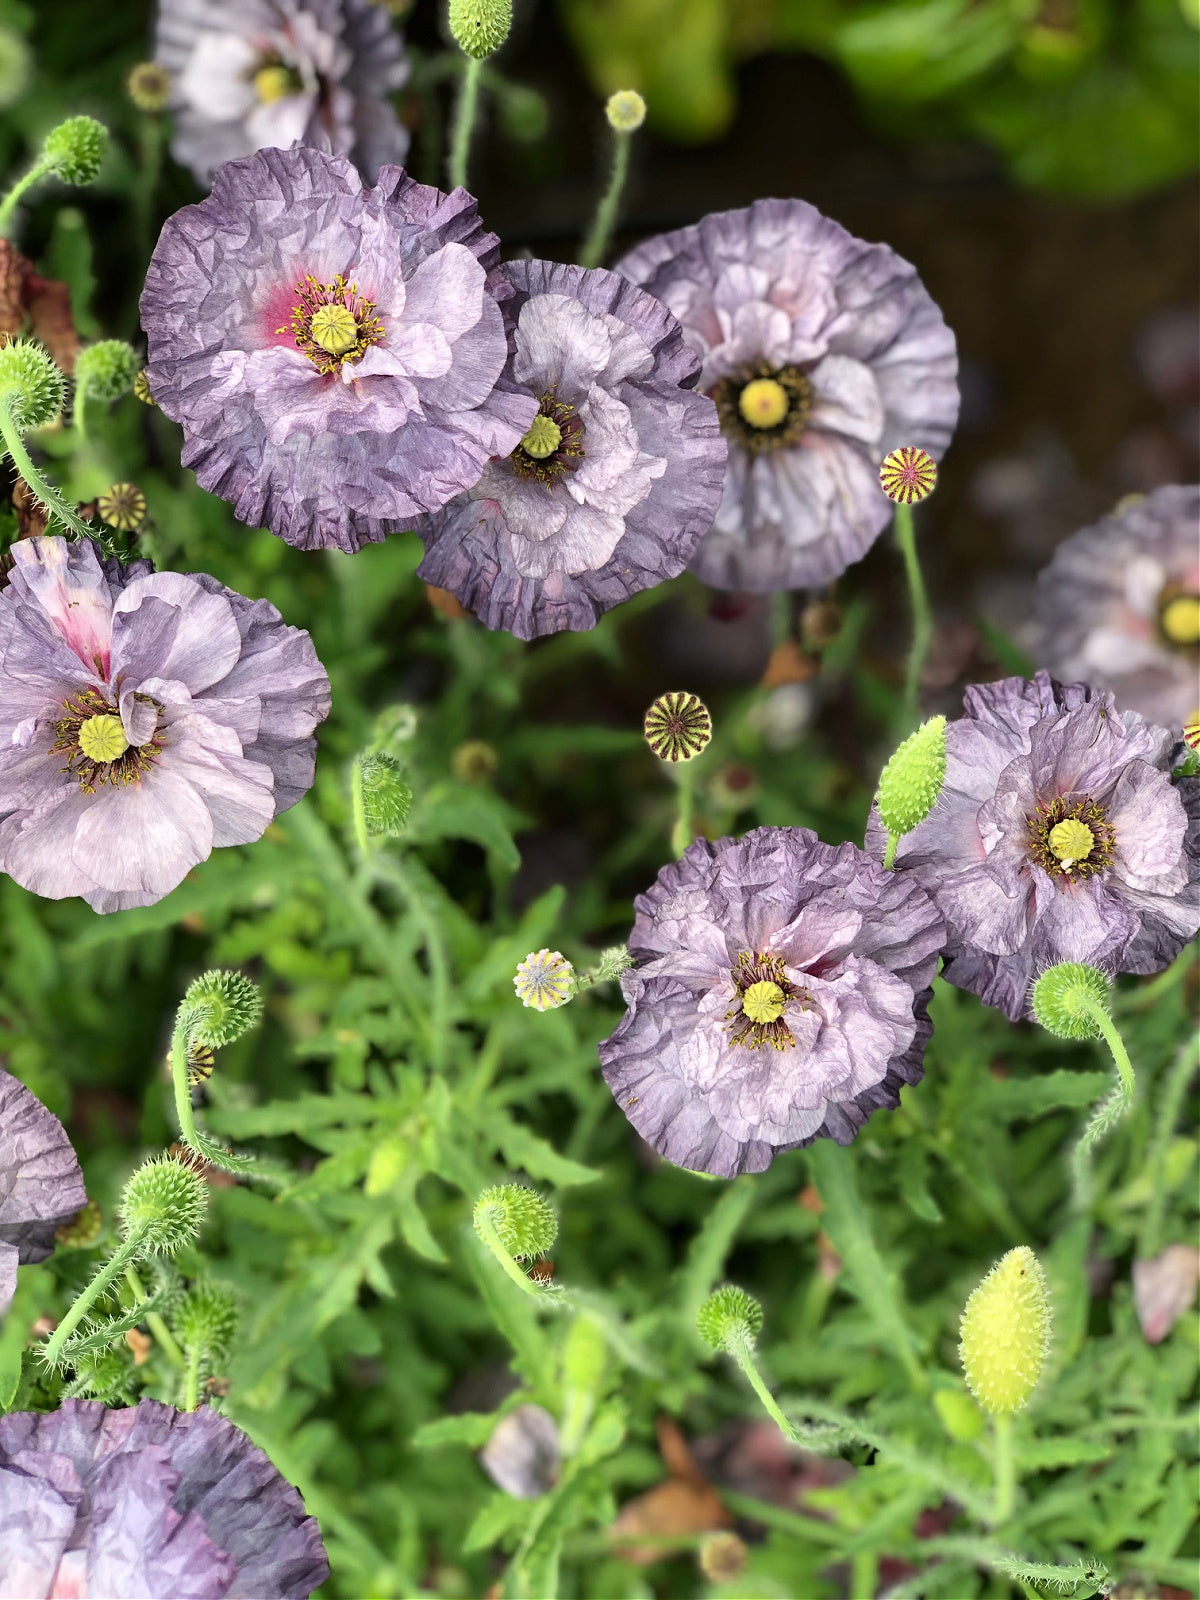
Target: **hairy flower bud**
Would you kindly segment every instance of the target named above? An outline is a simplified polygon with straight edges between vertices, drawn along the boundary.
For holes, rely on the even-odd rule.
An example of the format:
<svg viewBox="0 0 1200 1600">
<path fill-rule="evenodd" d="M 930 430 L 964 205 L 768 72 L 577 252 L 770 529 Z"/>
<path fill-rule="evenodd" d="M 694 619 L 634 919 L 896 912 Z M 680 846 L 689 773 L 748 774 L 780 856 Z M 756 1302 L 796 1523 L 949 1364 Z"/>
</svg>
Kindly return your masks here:
<svg viewBox="0 0 1200 1600">
<path fill-rule="evenodd" d="M 912 831 L 933 809 L 945 779 L 946 765 L 946 717 L 938 715 L 928 720 L 902 742 L 886 764 L 880 780 L 877 803 L 880 818 L 890 834 L 900 836 Z"/>
<path fill-rule="evenodd" d="M 760 1303 L 739 1287 L 727 1284 L 719 1287 L 710 1294 L 697 1313 L 696 1326 L 701 1337 L 713 1350 L 728 1351 L 734 1346 L 746 1346 L 752 1349 L 763 1323 L 763 1312 Z"/>
<path fill-rule="evenodd" d="M 1096 1020 L 1097 1012 L 1109 1014 L 1112 982 L 1102 971 L 1084 964 L 1063 962 L 1048 968 L 1035 980 L 1032 990 L 1032 1006 L 1035 1018 L 1042 1027 L 1057 1037 L 1075 1040 L 1098 1038 L 1101 1030 Z"/>
<path fill-rule="evenodd" d="M 39 427 L 53 420 L 62 410 L 66 380 L 44 347 L 29 341 L 19 340 L 0 348 L 0 403 L 6 405 L 18 428 L 22 430 Z"/>
<path fill-rule="evenodd" d="M 407 822 L 413 799 L 413 791 L 403 776 L 404 767 L 396 758 L 381 752 L 372 752 L 360 757 L 358 775 L 361 786 L 363 808 L 368 835 L 395 837 L 402 832 Z"/>
<path fill-rule="evenodd" d="M 1051 1313 L 1045 1277 L 1037 1258 L 1027 1246 L 1008 1251 L 969 1296 L 962 1316 L 960 1331 L 960 1357 L 969 1387 L 983 1406 L 994 1414 L 1009 1414 L 1025 1407 L 1042 1374 L 1050 1343 Z"/>
<path fill-rule="evenodd" d="M 594 970 L 594 978 L 596 982 L 612 981 L 633 965 L 633 959 L 626 945 L 619 945 L 604 949 L 601 953 Z"/>
<path fill-rule="evenodd" d="M 510 1184 L 491 1187 L 480 1195 L 474 1208 L 473 1219 L 476 1230 L 486 1242 L 487 1224 L 493 1229 L 504 1249 L 516 1259 L 535 1257 L 545 1253 L 553 1245 L 558 1229 L 557 1219 L 550 1204 L 534 1191 L 521 1185 Z"/>
<path fill-rule="evenodd" d="M 78 392 L 86 391 L 90 396 L 107 401 L 119 399 L 133 388 L 139 369 L 138 357 L 132 347 L 123 341 L 112 339 L 98 342 L 81 350 L 76 360 L 75 377 Z"/>
<path fill-rule="evenodd" d="M 630 133 L 641 127 L 646 115 L 646 103 L 641 94 L 634 90 L 621 90 L 612 94 L 606 102 L 605 113 L 608 121 L 614 130 L 620 133 Z"/>
<path fill-rule="evenodd" d="M 513 982 L 517 995 L 525 1007 L 543 1011 L 560 1007 L 573 998 L 576 985 L 574 967 L 559 953 L 545 948 L 527 956 L 518 966 Z"/>
<path fill-rule="evenodd" d="M 660 759 L 674 763 L 691 760 L 706 748 L 712 736 L 712 724 L 708 710 L 696 695 L 685 692 L 669 692 L 658 697 L 647 711 L 644 720 L 644 735 L 652 750 Z"/>
<path fill-rule="evenodd" d="M 76 116 L 61 123 L 48 134 L 43 144 L 43 159 L 62 181 L 75 185 L 90 184 L 98 174 L 108 143 L 108 131 L 101 123 L 88 116 Z"/>
<path fill-rule="evenodd" d="M 231 1285 L 217 1279 L 202 1279 L 194 1284 L 183 1296 L 174 1319 L 174 1328 L 181 1342 L 187 1350 L 199 1349 L 212 1360 L 220 1361 L 230 1352 L 239 1322 L 237 1295 Z"/>
<path fill-rule="evenodd" d="M 127 1239 L 136 1238 L 144 1253 L 173 1255 L 199 1233 L 207 1202 L 208 1188 L 198 1174 L 167 1155 L 150 1159 L 131 1175 L 125 1186 L 120 1205 L 121 1228 Z"/>
<path fill-rule="evenodd" d="M 187 1015 L 190 1036 L 193 1041 L 210 1048 L 222 1048 L 259 1023 L 264 1004 L 257 986 L 242 974 L 214 968 L 195 979 L 186 992 L 180 1010 Z"/>
<path fill-rule="evenodd" d="M 448 16 L 449 29 L 455 41 L 467 55 L 481 61 L 495 52 L 507 39 L 512 23 L 512 0 L 450 0 Z"/>
</svg>

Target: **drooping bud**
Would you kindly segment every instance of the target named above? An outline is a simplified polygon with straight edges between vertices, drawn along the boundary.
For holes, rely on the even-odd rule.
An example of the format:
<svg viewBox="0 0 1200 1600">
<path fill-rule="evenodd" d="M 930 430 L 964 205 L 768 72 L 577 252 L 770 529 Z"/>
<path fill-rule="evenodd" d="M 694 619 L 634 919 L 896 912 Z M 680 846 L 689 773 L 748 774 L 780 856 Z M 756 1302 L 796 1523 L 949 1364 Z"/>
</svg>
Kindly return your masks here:
<svg viewBox="0 0 1200 1600">
<path fill-rule="evenodd" d="M 1034 982 L 1031 999 L 1034 1016 L 1041 1026 L 1057 1037 L 1074 1040 L 1092 1039 L 1100 1036 L 1101 1030 L 1096 1019 L 1098 1013 L 1106 1015 L 1110 1012 L 1112 983 L 1099 969 L 1080 963 L 1059 963 L 1045 970 Z"/>
<path fill-rule="evenodd" d="M 543 1011 L 560 1007 L 573 998 L 576 985 L 574 967 L 558 952 L 544 948 L 529 955 L 519 964 L 513 981 L 515 990 L 525 1007 Z"/>
<path fill-rule="evenodd" d="M 926 499 L 935 490 L 937 479 L 937 467 L 932 457 L 922 449 L 910 446 L 902 446 L 890 452 L 881 465 L 879 475 L 881 486 L 890 500 L 907 505 L 918 503 Z"/>
<path fill-rule="evenodd" d="M 960 1357 L 969 1388 L 984 1407 L 994 1414 L 1011 1414 L 1026 1406 L 1044 1370 L 1050 1342 L 1051 1312 L 1044 1272 L 1029 1247 L 1018 1247 L 1007 1252 L 970 1295 L 963 1312 L 960 1329 Z"/>
<path fill-rule="evenodd" d="M 626 945 L 605 948 L 601 953 L 594 970 L 595 982 L 613 981 L 633 965 L 633 959 Z"/>
<path fill-rule="evenodd" d="M 132 347 L 123 341 L 113 339 L 100 341 L 81 350 L 76 360 L 75 375 L 77 390 L 104 401 L 118 400 L 133 388 L 139 369 L 138 357 Z"/>
<path fill-rule="evenodd" d="M 42 426 L 54 420 L 62 410 L 65 391 L 65 377 L 45 349 L 31 341 L 17 340 L 0 348 L 0 401 L 6 405 L 18 428 L 23 431 Z"/>
<path fill-rule="evenodd" d="M 739 1287 L 726 1284 L 713 1291 L 697 1312 L 697 1329 L 702 1339 L 714 1350 L 729 1352 L 735 1347 L 752 1349 L 763 1324 L 763 1312 L 760 1303 Z"/>
<path fill-rule="evenodd" d="M 214 1279 L 200 1279 L 183 1295 L 174 1319 L 175 1330 L 184 1348 L 202 1350 L 211 1361 L 219 1362 L 230 1352 L 236 1334 L 239 1316 L 237 1294 L 230 1284 Z"/>
<path fill-rule="evenodd" d="M 544 1254 L 553 1245 L 558 1229 L 557 1219 L 551 1205 L 534 1191 L 522 1185 L 508 1184 L 489 1188 L 480 1195 L 474 1208 L 473 1221 L 477 1232 L 487 1242 L 487 1226 L 494 1231 L 504 1249 L 515 1259 L 526 1259 Z"/>
<path fill-rule="evenodd" d="M 141 1249 L 148 1254 L 174 1255 L 198 1234 L 207 1204 L 208 1190 L 200 1175 L 168 1156 L 153 1158 L 132 1174 L 125 1186 L 120 1205 L 121 1229 L 126 1238 L 136 1238 Z"/>
<path fill-rule="evenodd" d="M 396 758 L 381 752 L 373 752 L 360 757 L 359 780 L 368 835 L 395 837 L 404 831 L 412 805 L 413 791 L 403 776 L 404 768 Z"/>
<path fill-rule="evenodd" d="M 938 715 L 928 720 L 902 742 L 886 764 L 880 780 L 877 802 L 880 819 L 890 835 L 900 837 L 910 832 L 933 811 L 945 778 L 946 766 L 946 717 Z"/>
<path fill-rule="evenodd" d="M 262 1016 L 263 1002 L 257 986 L 242 974 L 224 969 L 212 969 L 194 980 L 186 992 L 180 1010 L 187 1015 L 190 1038 L 203 1045 L 218 1049 L 231 1043 L 259 1022 Z"/>
<path fill-rule="evenodd" d="M 171 94 L 171 78 L 166 69 L 154 60 L 137 63 L 130 71 L 126 80 L 126 91 L 133 104 L 137 109 L 149 114 L 161 113 L 168 107 Z"/>
<path fill-rule="evenodd" d="M 616 91 L 608 98 L 605 108 L 606 117 L 611 127 L 619 133 L 633 133 L 644 123 L 647 107 L 643 96 L 634 89 Z"/>
<path fill-rule="evenodd" d="M 467 55 L 477 60 L 482 60 L 494 53 L 507 39 L 512 25 L 512 0 L 450 0 L 448 16 L 449 29 L 455 41 Z"/>
<path fill-rule="evenodd" d="M 708 710 L 696 695 L 676 690 L 659 696 L 647 711 L 644 720 L 644 735 L 651 749 L 660 759 L 674 763 L 691 760 L 706 748 L 712 737 L 712 724 Z"/>
<path fill-rule="evenodd" d="M 79 186 L 90 184 L 98 174 L 108 143 L 108 132 L 104 125 L 89 116 L 82 115 L 68 119 L 50 131 L 43 144 L 43 160 L 50 169 L 65 182 Z"/>
<path fill-rule="evenodd" d="M 111 486 L 97 498 L 97 511 L 107 525 L 119 531 L 134 532 L 144 524 L 147 512 L 147 503 L 145 495 L 135 483 L 118 483 Z"/>
</svg>

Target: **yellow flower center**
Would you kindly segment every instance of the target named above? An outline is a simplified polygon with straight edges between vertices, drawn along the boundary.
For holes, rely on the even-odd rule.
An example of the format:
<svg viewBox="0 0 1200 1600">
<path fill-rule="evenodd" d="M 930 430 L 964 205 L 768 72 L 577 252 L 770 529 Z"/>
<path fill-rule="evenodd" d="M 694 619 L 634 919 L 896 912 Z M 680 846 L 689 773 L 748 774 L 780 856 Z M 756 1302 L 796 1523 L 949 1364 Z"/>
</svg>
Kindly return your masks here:
<svg viewBox="0 0 1200 1600">
<path fill-rule="evenodd" d="M 536 460 L 544 460 L 551 456 L 559 447 L 563 437 L 561 427 L 549 416 L 538 414 L 521 442 L 521 447 L 527 455 Z"/>
<path fill-rule="evenodd" d="M 778 1020 L 784 1013 L 787 1002 L 781 987 L 773 981 L 764 980 L 753 983 L 742 994 L 742 1009 L 752 1023 L 765 1024 Z"/>
<path fill-rule="evenodd" d="M 253 75 L 253 87 L 261 103 L 266 104 L 274 103 L 292 93 L 300 86 L 295 72 L 280 63 L 261 68 Z"/>
<path fill-rule="evenodd" d="M 738 409 L 743 420 L 750 426 L 761 429 L 767 429 L 779 426 L 787 416 L 789 408 L 789 397 L 783 385 L 776 378 L 755 378 L 744 386 L 738 398 Z"/>
<path fill-rule="evenodd" d="M 312 339 L 324 350 L 336 357 L 345 355 L 356 347 L 359 337 L 359 324 L 353 313 L 343 304 L 335 302 L 321 306 L 313 313 L 310 328 Z"/>
<path fill-rule="evenodd" d="M 1091 853 L 1095 844 L 1094 834 L 1088 826 L 1077 819 L 1070 818 L 1057 823 L 1048 833 L 1047 844 L 1052 854 L 1066 867 L 1077 861 L 1086 859 Z"/>
<path fill-rule="evenodd" d="M 91 716 L 80 724 L 78 735 L 78 743 L 83 755 L 93 762 L 107 764 L 119 759 L 129 747 L 120 716 L 106 714 Z"/>
<path fill-rule="evenodd" d="M 1193 645 L 1200 642 L 1200 596 L 1178 595 L 1167 603 L 1161 613 L 1160 620 L 1163 633 L 1172 643 L 1182 645 Z"/>
</svg>

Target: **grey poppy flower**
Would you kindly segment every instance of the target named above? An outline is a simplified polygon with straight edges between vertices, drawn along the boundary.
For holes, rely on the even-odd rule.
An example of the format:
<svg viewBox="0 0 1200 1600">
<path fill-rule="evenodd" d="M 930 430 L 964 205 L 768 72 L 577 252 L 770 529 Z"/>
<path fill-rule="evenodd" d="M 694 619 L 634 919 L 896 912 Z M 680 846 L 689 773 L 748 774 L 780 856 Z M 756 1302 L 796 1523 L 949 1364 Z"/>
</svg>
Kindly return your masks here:
<svg viewBox="0 0 1200 1600">
<path fill-rule="evenodd" d="M 206 187 L 218 166 L 264 147 L 288 149 L 296 141 L 348 155 L 372 182 L 382 162 L 402 162 L 410 140 L 387 98 L 409 75 L 402 43 L 383 6 L 368 0 L 160 0 L 156 36 L 156 60 L 171 76 L 174 119 L 172 153 Z"/>
<path fill-rule="evenodd" d="M 702 580 L 717 587 L 767 591 L 825 584 L 863 556 L 895 510 L 879 486 L 879 462 L 898 445 L 916 446 L 941 459 L 959 413 L 954 338 L 912 267 L 884 245 L 868 245 L 800 200 L 760 200 L 745 209 L 708 215 L 698 224 L 651 238 L 622 259 L 616 269 L 663 301 L 682 323 L 685 338 L 703 360 L 700 387 L 714 398 L 730 448 L 724 495 L 713 529 L 702 542 L 691 564 Z"/>
<path fill-rule="evenodd" d="M 1038 660 L 1063 681 L 1084 681 L 1111 691 L 1121 705 L 1164 725 L 1179 726 L 1200 707 L 1200 486 L 1167 486 L 1120 505 L 1111 515 L 1065 540 L 1038 579 L 1035 603 Z"/>
<path fill-rule="evenodd" d="M 206 1407 L 186 1414 L 151 1399 L 123 1410 L 108 1410 L 99 1402 L 68 1400 L 51 1414 L 13 1413 L 0 1419 L 0 1593 L 6 1596 L 136 1596 L 143 1600 L 305 1600 L 330 1571 L 317 1524 L 305 1511 L 300 1496 L 242 1431 Z"/>
<path fill-rule="evenodd" d="M 680 573 L 718 510 L 726 452 L 712 402 L 691 391 L 700 369 L 675 320 L 659 303 L 613 273 L 541 261 L 513 261 L 501 269 L 516 293 L 505 308 L 515 325 L 515 348 L 507 374 L 540 407 L 529 430 L 509 456 L 490 462 L 474 487 L 416 526 L 428 549 L 417 575 L 454 595 L 490 628 L 503 628 L 524 639 L 560 630 L 592 628 L 602 613 L 632 594 Z"/>
<path fill-rule="evenodd" d="M 0 1067 L 0 1317 L 8 1309 L 15 1291 L 18 1265 L 45 1260 L 54 1249 L 56 1229 L 81 1209 L 87 1200 L 79 1164 L 62 1123 L 18 1080 Z"/>
<path fill-rule="evenodd" d="M 479 1456 L 480 1463 L 497 1486 L 516 1498 L 533 1499 L 548 1493 L 558 1480 L 561 1463 L 561 1451 L 557 1424 L 549 1412 L 536 1404 L 521 1404 L 500 1420 Z"/>
<path fill-rule="evenodd" d="M 349 551 L 409 526 L 418 514 L 436 509 L 477 480 L 489 457 L 511 453 L 537 413 L 537 400 L 501 381 L 509 346 L 498 299 L 512 292 L 496 271 L 498 240 L 482 228 L 474 200 L 461 189 L 449 195 L 413 181 L 399 167 L 383 167 L 377 188 L 367 190 L 347 159 L 298 147 L 290 151 L 265 150 L 220 168 L 210 198 L 167 219 L 149 266 L 140 308 L 149 348 L 147 376 L 156 401 L 185 430 L 182 457 L 202 486 L 232 502 L 240 520 L 269 529 L 302 549 L 334 546 Z"/>
<path fill-rule="evenodd" d="M 1152 973 L 1168 965 L 1200 927 L 1200 779 L 1170 779 L 1174 734 L 1118 707 L 1111 694 L 1079 684 L 1062 686 L 1042 670 L 1032 681 L 1014 678 L 967 689 L 964 717 L 947 724 L 945 782 L 933 812 L 900 842 L 895 865 L 929 889 L 951 930 L 944 976 L 1015 1019 L 1032 1014 L 1028 996 L 1032 981 L 1046 966 L 1077 961 L 1111 972 Z M 885 832 L 873 813 L 867 847 L 882 856 Z"/>
<path fill-rule="evenodd" d="M 898 1105 L 900 1085 L 919 1081 L 930 1028 L 926 1007 L 946 927 L 931 901 L 912 879 L 885 871 L 851 843 L 831 848 L 806 829 L 761 827 L 740 839 L 696 840 L 635 903 L 637 915 L 628 946 L 637 964 L 620 980 L 629 1009 L 614 1033 L 599 1048 L 605 1078 L 620 1107 L 643 1138 L 675 1165 L 724 1177 L 764 1170 L 778 1151 L 800 1148 L 823 1136 L 848 1144 L 873 1110 Z"/>
<path fill-rule="evenodd" d="M 44 536 L 17 541 L 8 586 L 0 592 L 0 868 L 29 890 L 51 899 L 80 894 L 98 912 L 150 904 L 163 897 L 217 846 L 252 842 L 311 786 L 315 762 L 315 726 L 329 713 L 329 683 L 307 633 L 287 626 L 267 600 L 250 601 L 208 576 L 153 571 L 148 562 L 101 564 L 91 543 Z"/>
</svg>

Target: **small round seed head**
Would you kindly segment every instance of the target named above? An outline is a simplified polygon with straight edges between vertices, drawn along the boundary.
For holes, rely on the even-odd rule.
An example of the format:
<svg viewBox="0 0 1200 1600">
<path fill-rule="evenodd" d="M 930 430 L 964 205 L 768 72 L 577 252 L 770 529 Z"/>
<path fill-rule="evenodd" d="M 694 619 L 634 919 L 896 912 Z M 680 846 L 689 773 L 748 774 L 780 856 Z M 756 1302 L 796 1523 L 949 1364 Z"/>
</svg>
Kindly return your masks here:
<svg viewBox="0 0 1200 1600">
<path fill-rule="evenodd" d="M 99 1238 L 103 1224 L 103 1213 L 97 1202 L 89 1199 L 76 1214 L 58 1227 L 55 1235 L 58 1245 L 65 1248 L 87 1249 Z"/>
<path fill-rule="evenodd" d="M 946 768 L 946 718 L 940 715 L 930 719 L 903 741 L 888 761 L 881 776 L 878 797 L 878 809 L 881 820 L 891 835 L 907 834 L 931 813 L 943 785 Z"/>
<path fill-rule="evenodd" d="M 156 404 L 150 388 L 145 369 L 141 369 L 136 375 L 133 385 L 133 394 L 138 400 L 147 405 L 152 406 Z"/>
<path fill-rule="evenodd" d="M 760 1303 L 739 1287 L 727 1284 L 719 1287 L 710 1294 L 697 1313 L 697 1329 L 702 1339 L 714 1350 L 725 1351 L 736 1345 L 747 1345 L 752 1348 L 763 1324 L 763 1312 Z"/>
<path fill-rule="evenodd" d="M 521 1185 L 510 1184 L 491 1187 L 480 1195 L 474 1208 L 473 1219 L 476 1230 L 483 1238 L 485 1219 L 494 1228 L 504 1249 L 517 1260 L 539 1256 L 550 1250 L 557 1235 L 558 1225 L 556 1216 L 550 1204 L 534 1191 Z"/>
<path fill-rule="evenodd" d="M 575 987 L 575 975 L 573 965 L 558 952 L 544 948 L 527 956 L 518 966 L 513 982 L 516 993 L 525 1007 L 543 1011 L 557 1008 L 567 1003 L 573 998 Z"/>
<path fill-rule="evenodd" d="M 16 340 L 0 348 L 0 396 L 8 406 L 15 423 L 22 430 L 40 427 L 54 420 L 61 413 L 65 391 L 65 381 L 62 373 L 45 349 L 32 341 Z"/>
<path fill-rule="evenodd" d="M 617 91 L 608 98 L 605 108 L 606 118 L 615 131 L 622 133 L 630 133 L 640 128 L 645 119 L 647 109 L 645 100 L 635 89 Z"/>
<path fill-rule="evenodd" d="M 708 710 L 696 695 L 686 692 L 669 692 L 656 699 L 646 713 L 644 720 L 644 734 L 651 749 L 661 759 L 675 763 L 692 759 L 705 749 L 712 737 L 712 724 Z"/>
<path fill-rule="evenodd" d="M 702 1541 L 699 1548 L 698 1559 L 701 1570 L 710 1581 L 718 1583 L 728 1582 L 738 1577 L 746 1567 L 748 1559 L 747 1545 L 736 1534 L 726 1531 L 709 1533 Z"/>
<path fill-rule="evenodd" d="M 182 1298 L 174 1318 L 175 1331 L 186 1350 L 200 1349 L 213 1361 L 220 1361 L 230 1352 L 236 1334 L 239 1315 L 237 1294 L 230 1284 L 215 1279 L 201 1279 L 190 1287 Z"/>
<path fill-rule="evenodd" d="M 150 114 L 160 113 L 166 109 L 171 97 L 171 78 L 166 69 L 155 61 L 145 61 L 135 65 L 128 74 L 126 81 L 126 92 L 137 109 Z"/>
<path fill-rule="evenodd" d="M 168 1156 L 153 1158 L 132 1174 L 125 1186 L 120 1206 L 121 1227 L 125 1237 L 137 1236 L 145 1253 L 173 1255 L 199 1233 L 207 1202 L 208 1190 L 203 1180 L 197 1173 Z"/>
<path fill-rule="evenodd" d="M 262 1016 L 263 1002 L 258 988 L 250 979 L 239 973 L 221 969 L 213 969 L 203 974 L 191 984 L 185 994 L 181 1009 L 188 1013 L 191 1042 L 211 1048 L 220 1048 L 232 1042 L 258 1023 Z"/>
<path fill-rule="evenodd" d="M 1183 738 L 1186 745 L 1193 751 L 1200 750 L 1200 709 L 1183 724 Z"/>
<path fill-rule="evenodd" d="M 97 509 L 100 516 L 107 525 L 120 531 L 132 532 L 140 528 L 146 520 L 147 502 L 144 494 L 135 483 L 119 483 L 110 486 L 97 500 Z"/>
<path fill-rule="evenodd" d="M 138 357 L 132 347 L 123 341 L 113 339 L 100 341 L 80 351 L 75 364 L 75 379 L 77 388 L 100 400 L 111 401 L 121 398 L 133 388 L 139 369 Z"/>
<path fill-rule="evenodd" d="M 890 452 L 881 465 L 879 474 L 881 486 L 888 497 L 895 502 L 909 505 L 923 501 L 933 492 L 937 481 L 937 465 L 926 451 L 916 447 L 904 446 Z"/>
<path fill-rule="evenodd" d="M 450 0 L 448 17 L 449 29 L 455 41 L 466 54 L 477 60 L 483 60 L 497 50 L 507 39 L 512 23 L 512 0 Z"/>
<path fill-rule="evenodd" d="M 1031 999 L 1035 1018 L 1043 1028 L 1060 1038 L 1076 1040 L 1096 1038 L 1101 1034 L 1094 1015 L 1097 1007 L 1107 1015 L 1111 1002 L 1111 980 L 1099 969 L 1080 963 L 1060 963 L 1045 970 L 1034 982 Z"/>
<path fill-rule="evenodd" d="M 108 143 L 108 130 L 92 117 L 80 115 L 66 120 L 51 131 L 44 140 L 43 153 L 53 170 L 63 181 L 75 185 L 90 184 L 98 174 Z"/>
<path fill-rule="evenodd" d="M 499 768 L 499 755 L 492 745 L 483 740 L 471 739 L 457 746 L 451 757 L 451 771 L 460 782 L 474 783 L 485 782 L 494 776 Z"/>
<path fill-rule="evenodd" d="M 960 1357 L 969 1388 L 982 1405 L 993 1414 L 1011 1414 L 1026 1406 L 1043 1372 L 1050 1344 L 1051 1312 L 1045 1276 L 1035 1254 L 1026 1246 L 1008 1251 L 969 1296 L 962 1316 L 960 1330 Z"/>
<path fill-rule="evenodd" d="M 399 759 L 381 752 L 373 752 L 360 757 L 359 772 L 367 831 L 371 837 L 382 836 L 394 837 L 402 833 L 407 822 L 413 801 L 413 790 L 403 777 L 404 769 Z"/>
</svg>

